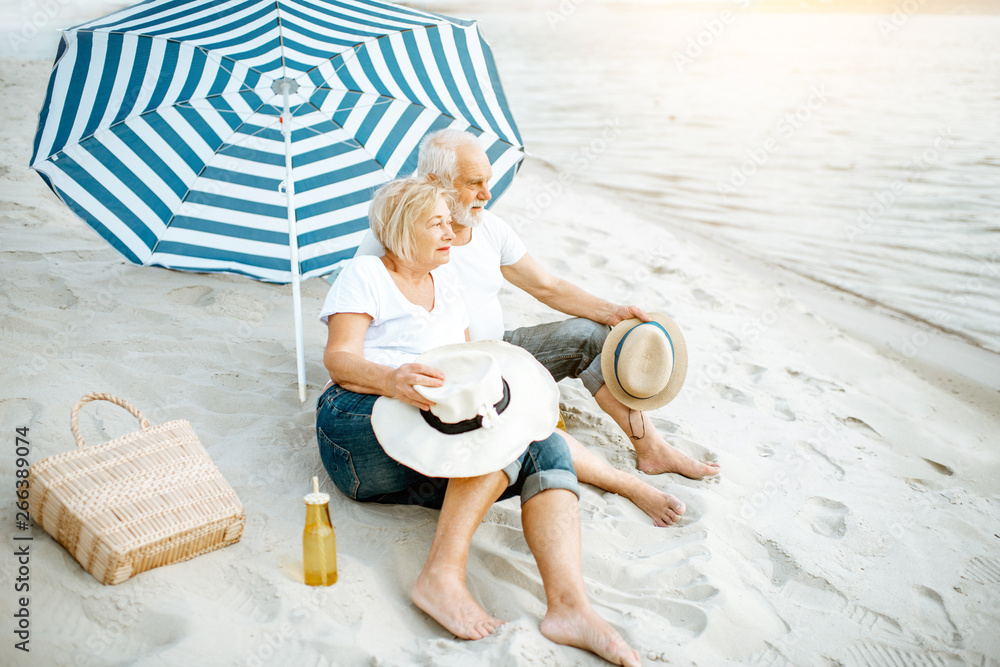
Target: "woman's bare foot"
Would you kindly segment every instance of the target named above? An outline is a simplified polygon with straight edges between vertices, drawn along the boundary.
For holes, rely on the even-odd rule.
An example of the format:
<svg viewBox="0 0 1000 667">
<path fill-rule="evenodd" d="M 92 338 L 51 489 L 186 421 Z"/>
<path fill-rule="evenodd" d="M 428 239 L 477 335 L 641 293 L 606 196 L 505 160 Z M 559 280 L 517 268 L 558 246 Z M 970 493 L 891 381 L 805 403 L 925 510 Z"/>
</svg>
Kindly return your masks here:
<svg viewBox="0 0 1000 667">
<path fill-rule="evenodd" d="M 626 497 L 630 500 L 640 509 L 653 519 L 654 525 L 661 527 L 666 527 L 672 525 L 684 514 L 685 508 L 684 503 L 674 496 L 663 492 L 639 480 L 635 480 L 636 484 L 635 489 L 630 489 Z"/>
<path fill-rule="evenodd" d="M 640 440 L 632 440 L 637 456 L 637 468 L 646 474 L 677 473 L 692 479 L 698 479 L 719 474 L 720 466 L 714 462 L 699 462 L 668 444 L 659 434 L 653 431 Z"/>
<path fill-rule="evenodd" d="M 619 634 L 587 604 L 586 608 L 567 608 L 557 611 L 550 608 L 540 625 L 540 632 L 553 642 L 578 648 L 592 652 L 613 664 L 628 667 L 641 667 L 641 659 L 639 653 L 627 644 Z"/>
<path fill-rule="evenodd" d="M 418 577 L 411 590 L 411 598 L 414 604 L 459 638 L 474 640 L 483 638 L 493 633 L 504 622 L 491 616 L 475 601 L 464 582 L 464 573 L 453 572 L 445 568 L 426 566 Z"/>
</svg>

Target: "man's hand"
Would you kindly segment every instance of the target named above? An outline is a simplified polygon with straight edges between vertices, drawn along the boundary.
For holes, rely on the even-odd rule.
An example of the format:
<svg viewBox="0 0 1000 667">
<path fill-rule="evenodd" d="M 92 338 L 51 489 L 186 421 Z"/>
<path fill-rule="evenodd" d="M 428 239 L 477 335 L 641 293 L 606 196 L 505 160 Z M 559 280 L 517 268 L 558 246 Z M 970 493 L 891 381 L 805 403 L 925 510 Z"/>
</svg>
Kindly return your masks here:
<svg viewBox="0 0 1000 667">
<path fill-rule="evenodd" d="M 634 305 L 613 305 L 613 309 L 610 315 L 604 322 L 612 327 L 623 321 L 634 318 L 637 318 L 644 322 L 648 322 L 652 320 L 642 309 Z"/>
</svg>

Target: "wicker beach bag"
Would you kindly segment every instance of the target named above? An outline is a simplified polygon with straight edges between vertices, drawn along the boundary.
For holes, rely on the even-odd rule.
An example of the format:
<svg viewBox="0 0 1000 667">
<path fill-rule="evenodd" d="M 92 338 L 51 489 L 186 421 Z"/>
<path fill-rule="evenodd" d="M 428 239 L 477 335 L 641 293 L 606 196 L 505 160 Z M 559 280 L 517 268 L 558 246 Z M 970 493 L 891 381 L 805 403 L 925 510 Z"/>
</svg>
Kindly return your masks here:
<svg viewBox="0 0 1000 667">
<path fill-rule="evenodd" d="M 71 410 L 71 429 L 79 449 L 43 459 L 29 468 L 29 511 L 37 523 L 68 550 L 81 565 L 103 584 L 118 584 L 145 570 L 185 560 L 239 541 L 246 521 L 243 506 L 207 453 L 187 420 L 175 420 L 151 427 L 144 415 L 129 402 L 105 393 L 84 395 Z M 85 447 L 78 425 L 78 412 L 87 401 L 107 400 L 129 410 L 139 421 L 142 429 L 96 446 Z"/>
</svg>

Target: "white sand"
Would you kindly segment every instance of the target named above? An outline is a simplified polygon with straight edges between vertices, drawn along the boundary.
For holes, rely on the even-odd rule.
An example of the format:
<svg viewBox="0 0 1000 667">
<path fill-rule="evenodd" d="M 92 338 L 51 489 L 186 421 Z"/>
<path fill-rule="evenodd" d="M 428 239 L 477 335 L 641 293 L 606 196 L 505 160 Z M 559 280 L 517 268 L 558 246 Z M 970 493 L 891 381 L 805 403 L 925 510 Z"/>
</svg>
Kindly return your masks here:
<svg viewBox="0 0 1000 667">
<path fill-rule="evenodd" d="M 0 663 L 23 665 L 410 665 L 604 665 L 583 651 L 552 645 L 536 629 L 545 605 L 539 576 L 522 537 L 516 500 L 496 505 L 474 538 L 468 586 L 489 611 L 509 622 L 494 636 L 474 642 L 456 640 L 409 602 L 408 593 L 432 539 L 437 512 L 416 508 L 361 505 L 343 498 L 326 477 L 315 445 L 313 404 L 326 379 L 320 356 L 326 333 L 314 318 L 328 287 L 321 279 L 303 284 L 309 400 L 297 403 L 290 289 L 246 279 L 131 266 L 62 204 L 26 166 L 48 72 L 47 61 L 2 61 L 1 116 L 3 372 L 0 424 L 5 429 L 0 519 L 5 537 Z M 601 296 L 670 313 L 685 328 L 691 360 L 688 382 L 678 400 L 654 414 L 655 423 L 682 450 L 721 462 L 721 479 L 696 482 L 668 475 L 645 478 L 685 500 L 689 509 L 680 527 L 660 529 L 620 497 L 586 488 L 582 500 L 585 580 L 596 607 L 645 657 L 646 663 L 800 665 L 1000 664 L 1000 450 L 1000 401 L 995 390 L 929 381 L 825 322 L 776 290 L 776 284 L 587 192 L 571 189 L 546 207 L 537 221 L 523 219 L 530 203 L 541 204 L 555 173 L 529 162 L 497 211 L 517 224 L 531 252 L 556 273 Z M 32 531 L 30 576 L 31 654 L 15 651 L 10 618 L 15 608 L 14 509 L 14 428 L 29 426 L 33 461 L 73 448 L 67 417 L 74 400 L 91 391 L 113 392 L 136 403 L 154 423 L 187 418 L 245 504 L 248 524 L 242 541 L 227 549 L 140 575 L 117 587 L 102 587 L 36 526 Z M 329 493 L 339 546 L 340 582 L 326 590 L 300 584 L 302 498 L 316 473 Z M 562 383 L 569 430 L 613 465 L 636 474 L 632 450 L 578 382 Z M 80 422 L 92 444 L 135 429 L 133 418 L 116 406 L 90 404 Z M 525 295 L 505 294 L 508 325 L 545 321 L 553 316 Z"/>
</svg>

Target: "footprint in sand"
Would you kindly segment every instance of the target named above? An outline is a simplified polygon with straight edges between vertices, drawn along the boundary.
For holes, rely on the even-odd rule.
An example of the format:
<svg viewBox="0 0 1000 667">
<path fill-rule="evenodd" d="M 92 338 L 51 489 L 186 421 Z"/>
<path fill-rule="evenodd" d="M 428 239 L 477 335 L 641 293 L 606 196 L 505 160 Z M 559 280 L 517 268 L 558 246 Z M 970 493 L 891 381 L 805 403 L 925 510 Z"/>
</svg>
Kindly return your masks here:
<svg viewBox="0 0 1000 667">
<path fill-rule="evenodd" d="M 281 611 L 281 606 L 276 598 L 276 587 L 260 576 L 238 566 L 233 566 L 232 573 L 238 576 L 227 577 L 220 583 L 233 582 L 212 596 L 226 611 L 230 617 L 250 621 L 257 625 L 263 625 L 275 621 Z M 213 584 L 209 583 L 207 589 L 219 588 Z"/>
<path fill-rule="evenodd" d="M 842 538 L 846 532 L 846 524 L 845 517 L 849 512 L 849 508 L 841 503 L 820 497 L 813 497 L 808 499 L 796 516 L 807 524 L 816 534 L 833 539 Z"/>
<path fill-rule="evenodd" d="M 190 286 L 175 289 L 168 292 L 165 295 L 167 299 L 177 304 L 187 306 L 203 307 L 211 305 L 213 301 L 213 289 L 205 286 Z"/>
<path fill-rule="evenodd" d="M 777 399 L 767 394 L 759 394 L 753 397 L 753 403 L 756 408 L 762 412 L 774 415 L 786 421 L 796 421 L 796 417 L 795 413 L 791 411 L 786 400 L 782 398 Z"/>
<path fill-rule="evenodd" d="M 554 258 L 547 261 L 547 263 L 553 267 L 556 272 L 564 274 L 569 273 L 573 270 L 569 263 L 561 259 L 557 258 Z"/>
<path fill-rule="evenodd" d="M 848 648 L 845 656 L 838 659 L 837 664 L 864 665 L 871 667 L 896 667 L 901 665 L 914 666 L 961 665 L 966 663 L 956 655 L 934 652 L 933 658 L 929 657 L 926 651 L 919 648 L 905 648 L 888 644 L 865 641 L 854 645 Z"/>
<path fill-rule="evenodd" d="M 963 570 L 963 577 L 981 584 L 995 586 L 1000 585 L 1000 559 L 986 556 L 980 556 L 971 559 L 965 562 Z"/>
<path fill-rule="evenodd" d="M 785 370 L 788 375 L 801 383 L 807 392 L 812 395 L 820 395 L 831 391 L 844 393 L 844 388 L 835 382 L 814 377 L 800 371 L 787 368 Z"/>
<path fill-rule="evenodd" d="M 768 394 L 762 393 L 756 393 L 752 396 L 746 392 L 733 386 L 715 383 L 712 387 L 720 398 L 733 403 L 753 408 L 761 412 L 773 415 L 785 421 L 796 421 L 797 418 L 785 399 L 781 398 L 776 399 Z"/>
<path fill-rule="evenodd" d="M 929 459 L 924 458 L 923 460 L 927 463 L 937 472 L 942 475 L 947 476 L 951 476 L 955 473 L 951 468 L 942 464 Z"/>
<path fill-rule="evenodd" d="M 850 417 L 843 418 L 837 417 L 837 421 L 844 425 L 857 431 L 863 432 L 868 435 L 873 435 L 881 439 L 881 434 L 864 421 L 858 418 L 849 416 Z"/>
<path fill-rule="evenodd" d="M 609 259 L 605 256 L 595 255 L 592 254 L 587 256 L 587 260 L 591 267 L 596 268 L 602 268 L 607 265 Z"/>
<path fill-rule="evenodd" d="M 734 367 L 752 382 L 755 384 L 759 383 L 763 376 L 767 372 L 768 368 L 750 363 L 744 363 Z"/>
<path fill-rule="evenodd" d="M 917 615 L 920 621 L 919 625 L 925 633 L 931 637 L 951 646 L 959 646 L 962 641 L 962 636 L 947 610 L 943 599 L 936 591 L 924 586 L 914 586 L 913 591 L 917 601 Z"/>
<path fill-rule="evenodd" d="M 714 296 L 699 288 L 695 288 L 692 292 L 692 294 L 699 303 L 700 305 L 710 307 L 708 308 L 715 309 L 720 307 L 724 304 Z"/>
<path fill-rule="evenodd" d="M 811 443 L 805 442 L 800 442 L 797 447 L 797 454 L 802 458 L 810 461 L 817 465 L 824 473 L 825 478 L 840 480 L 845 477 L 845 470 L 824 453 Z"/>
<path fill-rule="evenodd" d="M 687 276 L 684 272 L 679 269 L 663 264 L 651 268 L 651 273 L 660 276 L 670 275 Z"/>
<path fill-rule="evenodd" d="M 718 384 L 713 386 L 721 399 L 748 407 L 756 407 L 755 401 L 744 392 L 736 388 L 726 385 L 720 385 Z"/>
</svg>

